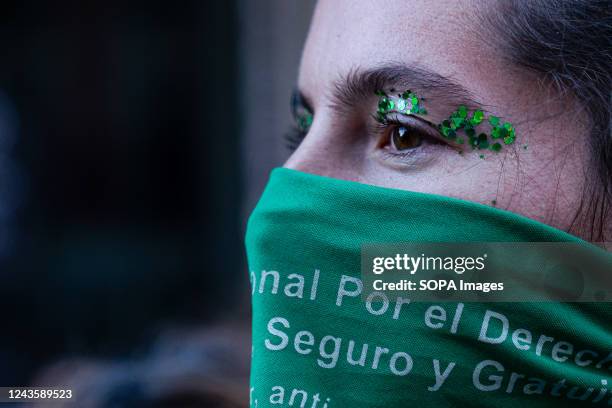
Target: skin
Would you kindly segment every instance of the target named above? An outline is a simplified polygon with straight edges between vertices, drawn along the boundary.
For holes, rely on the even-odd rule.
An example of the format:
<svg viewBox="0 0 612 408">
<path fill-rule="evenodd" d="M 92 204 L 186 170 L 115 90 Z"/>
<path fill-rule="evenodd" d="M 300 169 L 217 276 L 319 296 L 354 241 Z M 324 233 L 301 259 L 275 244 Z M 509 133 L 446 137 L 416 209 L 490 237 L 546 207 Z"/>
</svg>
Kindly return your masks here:
<svg viewBox="0 0 612 408">
<path fill-rule="evenodd" d="M 464 1 L 387 0 L 383 1 L 320 0 L 317 5 L 303 54 L 299 75 L 298 87 L 314 111 L 314 121 L 304 140 L 286 163 L 286 167 L 310 173 L 386 187 L 443 195 L 481 203 L 512 211 L 564 230 L 570 230 L 580 201 L 588 160 L 588 153 L 582 140 L 588 135 L 572 100 L 556 93 L 535 75 L 504 60 L 504 56 L 491 46 L 477 16 L 490 11 L 491 2 Z M 375 130 L 373 116 L 379 98 L 373 94 L 339 111 L 333 92 L 351 73 L 373 69 L 390 64 L 413 66 L 436 73 L 460 84 L 484 107 L 485 113 L 499 116 L 515 125 L 517 142 L 497 153 L 467 149 L 461 156 L 452 146 L 426 144 L 407 160 L 394 156 L 394 150 L 383 130 Z M 426 98 L 427 120 L 437 124 L 458 107 L 441 92 L 429 92 L 425 89 L 417 94 Z M 414 89 L 409 82 L 389 85 L 399 90 Z"/>
</svg>

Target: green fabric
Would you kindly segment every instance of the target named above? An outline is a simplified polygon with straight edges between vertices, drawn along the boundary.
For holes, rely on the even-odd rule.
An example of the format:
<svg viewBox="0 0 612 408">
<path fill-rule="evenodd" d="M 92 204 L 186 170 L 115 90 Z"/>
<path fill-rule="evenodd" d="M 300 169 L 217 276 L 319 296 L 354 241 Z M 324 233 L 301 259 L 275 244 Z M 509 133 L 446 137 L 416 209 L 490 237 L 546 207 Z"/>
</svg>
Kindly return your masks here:
<svg viewBox="0 0 612 408">
<path fill-rule="evenodd" d="M 359 296 L 344 296 L 338 302 L 338 291 L 344 278 L 345 289 L 356 289 L 348 284 L 360 278 L 360 247 L 362 243 L 383 242 L 550 242 L 581 241 L 574 236 L 509 212 L 451 198 L 383 188 L 307 174 L 287 169 L 275 169 L 264 193 L 248 223 L 246 242 L 252 288 L 253 338 L 251 385 L 251 407 L 286 406 L 326 408 L 339 407 L 489 407 L 608 406 L 612 388 L 612 303 L 513 303 L 477 304 L 439 303 L 448 317 L 440 329 L 425 325 L 425 316 L 432 303 L 391 304 L 383 314 L 373 314 Z M 502 344 L 489 344 L 478 339 L 487 310 L 508 318 L 510 330 Z M 517 348 L 512 337 L 518 328 L 517 345 L 525 347 L 524 337 L 530 332 L 532 339 L 528 351 Z M 501 323 L 493 313 L 488 330 L 501 332 Z M 436 388 L 436 363 L 438 375 L 448 374 L 444 382 Z M 352 360 L 346 357 L 350 348 Z M 359 360 L 365 349 L 365 360 Z"/>
</svg>

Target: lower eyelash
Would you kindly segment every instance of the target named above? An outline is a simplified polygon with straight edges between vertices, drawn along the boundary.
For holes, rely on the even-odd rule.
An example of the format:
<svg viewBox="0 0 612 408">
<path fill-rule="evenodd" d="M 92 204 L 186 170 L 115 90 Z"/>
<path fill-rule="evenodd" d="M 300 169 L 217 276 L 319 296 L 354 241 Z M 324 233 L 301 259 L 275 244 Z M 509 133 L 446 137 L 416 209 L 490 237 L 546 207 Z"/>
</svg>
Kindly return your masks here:
<svg viewBox="0 0 612 408">
<path fill-rule="evenodd" d="M 379 151 L 378 154 L 379 159 L 386 162 L 390 165 L 403 171 L 408 170 L 421 168 L 434 160 L 434 156 L 417 148 L 417 149 L 401 153 L 391 153 L 387 151 Z"/>
<path fill-rule="evenodd" d="M 417 150 L 418 148 L 414 149 L 408 150 L 404 152 L 398 152 L 392 153 L 386 150 L 382 150 L 381 155 L 381 157 L 385 160 L 400 160 L 407 159 L 416 155 L 419 154 Z"/>
</svg>

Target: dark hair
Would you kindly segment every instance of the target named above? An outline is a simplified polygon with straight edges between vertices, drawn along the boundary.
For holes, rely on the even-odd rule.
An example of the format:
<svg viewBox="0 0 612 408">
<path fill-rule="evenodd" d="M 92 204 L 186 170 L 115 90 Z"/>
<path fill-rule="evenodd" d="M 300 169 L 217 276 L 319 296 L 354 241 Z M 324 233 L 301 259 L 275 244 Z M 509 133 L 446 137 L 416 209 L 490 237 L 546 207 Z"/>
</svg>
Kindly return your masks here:
<svg viewBox="0 0 612 408">
<path fill-rule="evenodd" d="M 587 172 L 583 202 L 575 217 L 572 228 L 591 241 L 604 241 L 612 213 L 612 136 L 611 132 L 612 78 L 612 6 L 609 0 L 509 0 L 500 2 L 485 16 L 485 23 L 494 31 L 505 56 L 513 63 L 534 71 L 561 92 L 573 94 L 584 110 L 589 121 L 591 165 Z"/>
</svg>

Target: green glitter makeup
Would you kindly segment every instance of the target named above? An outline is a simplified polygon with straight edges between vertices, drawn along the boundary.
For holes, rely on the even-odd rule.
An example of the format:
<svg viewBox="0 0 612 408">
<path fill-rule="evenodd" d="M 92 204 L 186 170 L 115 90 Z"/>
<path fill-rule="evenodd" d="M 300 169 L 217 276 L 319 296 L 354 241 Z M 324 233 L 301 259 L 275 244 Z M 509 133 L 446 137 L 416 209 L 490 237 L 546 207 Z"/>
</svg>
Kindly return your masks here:
<svg viewBox="0 0 612 408">
<path fill-rule="evenodd" d="M 392 111 L 404 114 L 427 114 L 426 110 L 422 105 L 422 100 L 416 94 L 409 90 L 408 90 L 403 93 L 397 95 L 397 97 L 388 95 L 382 91 L 377 91 L 376 93 L 379 97 L 378 109 L 377 111 L 378 117 L 381 121 L 385 121 L 388 113 L 392 112 Z"/>
<path fill-rule="evenodd" d="M 303 98 L 299 91 L 294 91 L 291 101 L 291 105 L 292 115 L 295 121 L 296 130 L 302 134 L 307 134 L 313 122 L 314 117 L 313 116 L 312 110 Z"/>
<path fill-rule="evenodd" d="M 460 105 L 448 118 L 437 125 L 442 136 L 457 144 L 464 144 L 467 139 L 467 143 L 472 149 L 483 150 L 490 150 L 497 153 L 501 151 L 504 145 L 513 144 L 516 138 L 513 125 L 508 122 L 502 122 L 499 117 L 491 115 L 487 117 L 482 110 L 477 109 L 472 112 L 464 105 Z M 413 114 L 426 115 L 427 111 L 423 105 L 424 99 L 419 97 L 410 90 L 396 96 L 389 95 L 380 90 L 375 93 L 379 98 L 377 113 L 377 119 L 382 122 L 386 122 L 388 113 L 395 112 L 403 114 Z M 489 124 L 490 132 L 486 133 L 482 131 L 481 126 Z M 484 154 L 479 156 L 484 159 Z"/>
<path fill-rule="evenodd" d="M 296 116 L 295 121 L 296 119 L 296 125 L 299 131 L 307 134 L 313 121 L 313 114 L 307 111 L 304 112 L 302 112 Z"/>
</svg>

